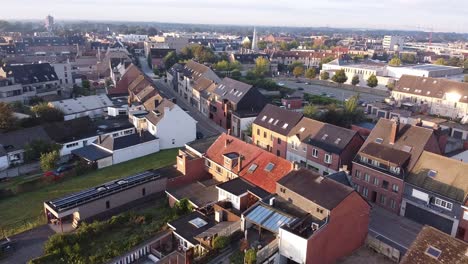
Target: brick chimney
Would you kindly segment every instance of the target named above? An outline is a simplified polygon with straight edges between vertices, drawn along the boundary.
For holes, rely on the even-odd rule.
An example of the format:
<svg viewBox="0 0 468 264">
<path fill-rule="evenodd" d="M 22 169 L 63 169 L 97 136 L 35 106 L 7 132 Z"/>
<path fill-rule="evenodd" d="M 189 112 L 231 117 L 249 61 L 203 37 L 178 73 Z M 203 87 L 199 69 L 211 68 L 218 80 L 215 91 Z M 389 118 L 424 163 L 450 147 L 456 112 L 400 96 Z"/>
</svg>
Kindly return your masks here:
<svg viewBox="0 0 468 264">
<path fill-rule="evenodd" d="M 397 139 L 399 129 L 400 125 L 400 123 L 399 118 L 395 118 L 392 122 L 390 134 L 389 141 L 390 144 L 394 144 Z"/>
</svg>

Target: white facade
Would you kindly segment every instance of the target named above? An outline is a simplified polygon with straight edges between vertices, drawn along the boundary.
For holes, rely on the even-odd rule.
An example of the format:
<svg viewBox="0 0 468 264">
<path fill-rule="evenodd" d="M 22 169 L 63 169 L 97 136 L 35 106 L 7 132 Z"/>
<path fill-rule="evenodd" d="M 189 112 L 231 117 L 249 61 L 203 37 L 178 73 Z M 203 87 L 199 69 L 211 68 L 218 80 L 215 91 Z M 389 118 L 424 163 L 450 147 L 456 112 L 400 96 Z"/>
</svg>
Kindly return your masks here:
<svg viewBox="0 0 468 264">
<path fill-rule="evenodd" d="M 218 190 L 218 201 L 222 201 L 226 200 L 231 202 L 233 208 L 240 210 L 240 198 L 248 194 L 246 192 L 245 194 L 238 196 L 234 195 L 224 190 L 217 187 L 216 187 Z"/>
<path fill-rule="evenodd" d="M 306 239 L 292 233 L 281 228 L 279 228 L 279 232 L 278 236 L 279 242 L 279 252 L 281 256 L 285 258 L 290 259 L 298 263 L 306 263 L 307 249 L 307 241 Z"/>
<path fill-rule="evenodd" d="M 74 88 L 73 87 L 72 66 L 70 62 L 67 62 L 63 63 L 54 63 L 50 65 L 54 68 L 54 69 L 58 79 L 59 79 L 59 83 L 62 88 L 70 89 Z"/>
<path fill-rule="evenodd" d="M 385 36 L 382 43 L 383 48 L 390 51 L 400 51 L 403 49 L 404 43 L 404 38 L 399 36 Z"/>
<path fill-rule="evenodd" d="M 9 166 L 8 156 L 6 154 L 2 156 L 0 156 L 0 170 L 3 170 L 8 168 Z"/>
<path fill-rule="evenodd" d="M 423 64 L 419 65 L 410 66 L 402 67 L 397 67 L 387 66 L 385 75 L 391 77 L 399 79 L 404 75 L 407 75 L 423 77 L 435 77 L 433 78 L 451 76 L 455 75 L 459 75 L 463 73 L 463 68 L 439 65 L 427 64 Z"/>
<path fill-rule="evenodd" d="M 160 140 L 160 149 L 168 149 L 180 147 L 186 146 L 184 145 L 196 139 L 196 122 L 193 118 L 177 105 L 175 105 L 171 108 L 167 107 L 164 108 L 164 116 L 156 125 L 151 123 L 147 119 L 148 127 L 148 131 Z"/>
<path fill-rule="evenodd" d="M 143 42 L 148 40 L 148 35 L 127 34 L 119 34 L 116 39 L 122 42 Z"/>
<path fill-rule="evenodd" d="M 113 164 L 116 164 L 148 155 L 154 153 L 159 152 L 160 148 L 159 147 L 159 141 L 160 140 L 156 139 L 155 140 L 149 141 L 136 145 L 131 146 L 126 148 L 113 151 Z"/>
<path fill-rule="evenodd" d="M 0 87 L 0 102 L 4 102 L 8 103 L 17 101 L 22 102 L 24 102 L 28 100 L 28 98 L 35 96 L 37 94 L 33 91 L 23 91 L 23 88 L 21 84 L 11 84 L 13 85 L 1 86 Z"/>
</svg>

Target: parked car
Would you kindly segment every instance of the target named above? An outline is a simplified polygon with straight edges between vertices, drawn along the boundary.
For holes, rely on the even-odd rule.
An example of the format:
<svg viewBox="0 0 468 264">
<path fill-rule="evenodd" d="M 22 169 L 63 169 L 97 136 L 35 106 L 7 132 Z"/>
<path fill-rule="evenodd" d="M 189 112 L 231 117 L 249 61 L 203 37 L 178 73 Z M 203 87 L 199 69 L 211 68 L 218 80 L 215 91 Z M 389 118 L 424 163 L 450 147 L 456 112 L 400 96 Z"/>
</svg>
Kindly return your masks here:
<svg viewBox="0 0 468 264">
<path fill-rule="evenodd" d="M 280 85 L 278 86 L 284 86 L 284 83 L 280 82 L 276 84 Z"/>
<path fill-rule="evenodd" d="M 305 89 L 301 87 L 300 87 L 296 90 L 303 91 Z"/>
<path fill-rule="evenodd" d="M 309 85 L 310 83 L 309 82 L 305 82 L 305 85 Z"/>
</svg>

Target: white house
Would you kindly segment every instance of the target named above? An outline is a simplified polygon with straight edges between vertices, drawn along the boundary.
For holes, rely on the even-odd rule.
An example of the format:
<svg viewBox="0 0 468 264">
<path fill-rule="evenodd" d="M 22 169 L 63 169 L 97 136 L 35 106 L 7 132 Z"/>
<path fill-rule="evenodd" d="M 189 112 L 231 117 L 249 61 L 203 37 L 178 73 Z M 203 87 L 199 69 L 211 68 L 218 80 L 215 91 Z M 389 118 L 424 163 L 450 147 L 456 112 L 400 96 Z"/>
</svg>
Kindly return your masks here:
<svg viewBox="0 0 468 264">
<path fill-rule="evenodd" d="M 196 138 L 196 121 L 192 117 L 176 104 L 169 100 L 163 99 L 154 109 L 149 111 L 145 117 L 147 129 L 150 133 L 159 139 L 161 149 L 167 149 L 179 147 L 183 147 L 185 144 L 195 140 Z"/>
<path fill-rule="evenodd" d="M 99 117 L 104 115 L 104 113 L 107 113 L 108 107 L 113 106 L 112 101 L 104 93 L 99 95 L 95 95 L 80 97 L 75 98 L 71 99 L 49 102 L 49 106 L 62 110 L 64 113 L 64 120 L 69 120 L 85 116 L 89 116 L 91 118 Z"/>
</svg>

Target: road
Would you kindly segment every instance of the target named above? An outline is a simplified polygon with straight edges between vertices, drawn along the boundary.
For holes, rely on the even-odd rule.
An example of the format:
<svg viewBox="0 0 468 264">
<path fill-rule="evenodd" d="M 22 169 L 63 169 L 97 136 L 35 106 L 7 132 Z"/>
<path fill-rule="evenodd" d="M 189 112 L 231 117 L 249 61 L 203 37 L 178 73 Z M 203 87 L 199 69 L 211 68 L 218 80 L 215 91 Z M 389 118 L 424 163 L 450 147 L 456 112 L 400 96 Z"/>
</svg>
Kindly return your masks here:
<svg viewBox="0 0 468 264">
<path fill-rule="evenodd" d="M 12 252 L 8 253 L 6 257 L 0 260 L 0 264 L 22 264 L 26 263 L 30 260 L 39 256 L 43 255 L 44 244 L 48 239 L 54 232 L 47 224 L 42 226 L 38 227 L 14 236 L 10 237 L 14 244 L 14 249 Z"/>
<path fill-rule="evenodd" d="M 227 131 L 225 129 L 215 124 L 214 122 L 203 115 L 196 109 L 187 102 L 177 96 L 176 92 L 172 89 L 165 83 L 163 79 L 154 79 L 155 76 L 153 72 L 149 67 L 145 58 L 140 56 L 139 59 L 142 71 L 153 79 L 156 86 L 160 91 L 163 96 L 167 98 L 177 98 L 177 105 L 186 110 L 197 122 L 197 132 L 200 132 L 206 137 L 214 136 Z"/>
<path fill-rule="evenodd" d="M 305 84 L 304 82 L 298 83 L 294 81 L 282 78 L 278 78 L 274 80 L 278 83 L 283 83 L 285 87 L 297 90 L 296 92 L 303 93 L 308 93 L 316 95 L 328 94 L 334 96 L 332 97 L 336 99 L 342 101 L 352 96 L 357 94 L 357 93 L 349 90 L 329 87 L 315 84 Z M 360 99 L 367 103 L 370 103 L 378 101 L 382 101 L 385 97 L 366 93 L 360 93 Z M 300 91 L 296 89 L 302 88 L 305 90 Z"/>
</svg>

